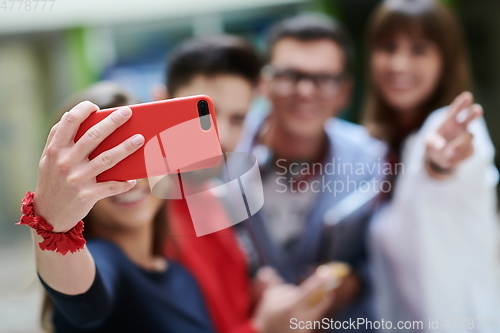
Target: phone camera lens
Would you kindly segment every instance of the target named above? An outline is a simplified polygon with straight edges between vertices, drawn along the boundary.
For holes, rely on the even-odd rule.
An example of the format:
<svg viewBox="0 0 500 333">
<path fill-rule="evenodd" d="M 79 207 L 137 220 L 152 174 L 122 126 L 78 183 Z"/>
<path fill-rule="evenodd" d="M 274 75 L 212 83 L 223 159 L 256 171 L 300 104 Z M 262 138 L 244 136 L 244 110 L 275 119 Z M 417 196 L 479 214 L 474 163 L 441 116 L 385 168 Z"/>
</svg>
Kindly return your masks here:
<svg viewBox="0 0 500 333">
<path fill-rule="evenodd" d="M 207 101 L 203 100 L 200 100 L 197 105 L 198 107 L 198 111 L 200 122 L 201 128 L 204 130 L 209 130 L 211 127 L 211 122 L 209 113 L 209 109 Z"/>
<path fill-rule="evenodd" d="M 208 115 L 209 113 L 208 103 L 204 100 L 200 100 L 198 103 L 198 112 L 200 117 L 202 117 Z"/>
</svg>

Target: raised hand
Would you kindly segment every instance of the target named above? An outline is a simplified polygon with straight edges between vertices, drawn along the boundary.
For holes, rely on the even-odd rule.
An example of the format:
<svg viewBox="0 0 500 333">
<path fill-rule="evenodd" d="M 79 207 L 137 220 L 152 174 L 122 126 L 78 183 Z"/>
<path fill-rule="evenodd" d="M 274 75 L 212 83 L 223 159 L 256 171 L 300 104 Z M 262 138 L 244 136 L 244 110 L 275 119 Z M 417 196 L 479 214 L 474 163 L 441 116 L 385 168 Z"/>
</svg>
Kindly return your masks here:
<svg viewBox="0 0 500 333">
<path fill-rule="evenodd" d="M 483 114 L 482 106 L 473 103 L 473 95 L 468 92 L 464 92 L 457 97 L 449 107 L 443 123 L 439 126 L 437 130 L 427 136 L 426 140 L 425 165 L 428 172 L 432 177 L 439 178 L 444 178 L 450 175 L 460 163 L 472 155 L 474 151 L 473 144 L 473 136 L 470 132 L 467 127 L 470 122 Z"/>
<path fill-rule="evenodd" d="M 97 183 L 95 177 L 99 174 L 115 165 L 141 147 L 144 142 L 144 137 L 139 134 L 135 135 L 113 148 L 101 154 L 90 161 L 88 155 L 108 136 L 132 117 L 132 110 L 127 107 L 122 107 L 91 128 L 75 143 L 75 135 L 82 122 L 93 112 L 100 108 L 88 101 L 79 104 L 64 114 L 60 120 L 50 131 L 39 165 L 38 181 L 35 192 L 34 205 L 34 211 L 54 227 L 54 232 L 64 232 L 70 229 L 80 220 L 85 217 L 97 201 L 103 198 L 128 191 L 135 185 L 135 181 Z"/>
</svg>

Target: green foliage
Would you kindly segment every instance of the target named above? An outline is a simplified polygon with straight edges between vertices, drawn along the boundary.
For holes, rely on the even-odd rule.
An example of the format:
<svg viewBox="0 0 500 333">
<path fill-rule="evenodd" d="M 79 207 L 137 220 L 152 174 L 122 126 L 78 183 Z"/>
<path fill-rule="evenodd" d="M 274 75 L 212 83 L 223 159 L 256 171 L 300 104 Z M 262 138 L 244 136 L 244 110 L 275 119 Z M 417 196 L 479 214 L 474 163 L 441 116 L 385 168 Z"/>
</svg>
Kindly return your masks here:
<svg viewBox="0 0 500 333">
<path fill-rule="evenodd" d="M 85 29 L 80 27 L 78 28 L 72 28 L 66 31 L 65 35 L 66 49 L 69 66 L 69 74 L 72 80 L 71 90 L 74 92 L 78 91 L 88 86 L 97 81 L 98 73 L 95 73 L 89 65 L 85 55 Z"/>
<path fill-rule="evenodd" d="M 341 10 L 340 8 L 339 1 L 337 0 L 312 0 L 309 5 L 311 10 L 317 12 L 321 12 L 327 14 L 340 20 L 342 20 Z"/>
</svg>

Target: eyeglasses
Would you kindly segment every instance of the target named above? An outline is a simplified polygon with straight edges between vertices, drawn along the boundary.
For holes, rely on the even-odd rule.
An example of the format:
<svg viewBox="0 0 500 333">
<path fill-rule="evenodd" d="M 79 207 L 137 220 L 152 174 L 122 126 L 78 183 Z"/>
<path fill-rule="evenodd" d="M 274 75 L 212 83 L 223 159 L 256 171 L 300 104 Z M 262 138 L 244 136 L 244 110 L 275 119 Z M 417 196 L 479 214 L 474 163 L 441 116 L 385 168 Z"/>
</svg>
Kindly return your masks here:
<svg viewBox="0 0 500 333">
<path fill-rule="evenodd" d="M 291 69 L 278 69 L 269 65 L 264 67 L 262 71 L 263 77 L 273 81 L 273 88 L 276 93 L 283 96 L 291 95 L 294 92 L 299 81 L 307 80 L 312 82 L 320 94 L 324 97 L 331 97 L 337 94 L 341 85 L 349 76 L 345 72 L 339 75 L 323 74 L 311 74 L 298 71 Z"/>
</svg>

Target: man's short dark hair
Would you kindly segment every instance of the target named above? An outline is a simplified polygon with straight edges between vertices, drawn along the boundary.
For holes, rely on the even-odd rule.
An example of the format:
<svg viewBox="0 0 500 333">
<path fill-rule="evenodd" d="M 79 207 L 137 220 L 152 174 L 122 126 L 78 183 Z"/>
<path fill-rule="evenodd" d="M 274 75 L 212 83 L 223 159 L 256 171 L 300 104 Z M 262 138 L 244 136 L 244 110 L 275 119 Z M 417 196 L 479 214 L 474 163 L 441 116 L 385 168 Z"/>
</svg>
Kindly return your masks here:
<svg viewBox="0 0 500 333">
<path fill-rule="evenodd" d="M 311 41 L 325 39 L 331 40 L 341 47 L 344 52 L 346 61 L 346 70 L 352 70 L 354 59 L 354 48 L 352 40 L 349 34 L 342 24 L 328 16 L 321 14 L 301 14 L 281 21 L 271 27 L 267 36 L 267 44 L 269 56 L 268 61 L 272 56 L 273 50 L 277 42 L 285 38 L 291 38 L 303 41 Z"/>
<path fill-rule="evenodd" d="M 261 62 L 252 46 L 245 40 L 239 37 L 228 35 L 214 36 L 200 37 L 188 40 L 175 49 L 168 61 L 167 68 L 167 77 L 166 84 L 170 94 L 174 94 L 180 88 L 190 83 L 193 78 L 199 75 L 202 75 L 210 77 L 222 74 L 231 74 L 239 76 L 245 79 L 253 85 L 257 85 L 261 67 Z"/>
</svg>

